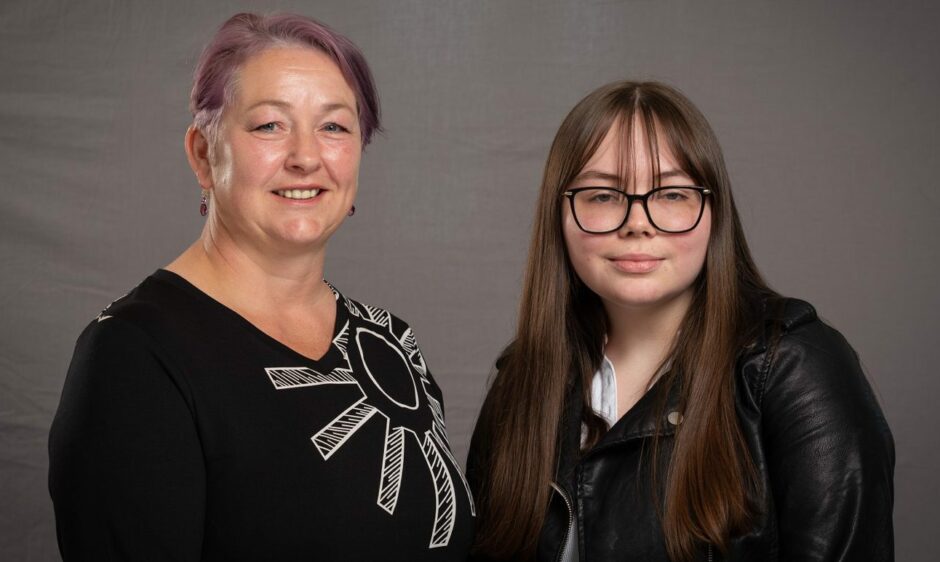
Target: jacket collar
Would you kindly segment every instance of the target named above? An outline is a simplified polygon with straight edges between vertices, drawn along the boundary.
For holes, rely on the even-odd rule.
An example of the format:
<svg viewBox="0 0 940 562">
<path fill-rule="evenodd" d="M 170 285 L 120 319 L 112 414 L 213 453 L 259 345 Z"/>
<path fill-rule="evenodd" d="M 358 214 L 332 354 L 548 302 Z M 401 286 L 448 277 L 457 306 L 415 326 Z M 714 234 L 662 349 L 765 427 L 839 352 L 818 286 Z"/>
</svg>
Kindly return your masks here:
<svg viewBox="0 0 940 562">
<path fill-rule="evenodd" d="M 656 435 L 671 435 L 675 433 L 676 426 L 682 422 L 682 413 L 679 407 L 679 390 L 682 380 L 675 380 L 671 385 L 665 398 L 665 406 L 661 411 L 661 417 L 657 415 L 660 411 L 659 406 L 662 399 L 663 386 L 672 378 L 670 373 L 666 373 L 642 396 L 638 402 L 615 423 L 596 445 L 595 449 L 635 439 L 649 437 Z"/>
<path fill-rule="evenodd" d="M 749 355 L 766 351 L 774 345 L 781 335 L 790 331 L 796 327 L 813 321 L 818 318 L 815 308 L 809 303 L 800 299 L 781 297 L 768 297 L 762 301 L 760 315 L 760 327 L 753 342 L 743 350 L 741 355 Z"/>
<path fill-rule="evenodd" d="M 660 397 L 659 394 L 669 377 L 668 373 L 659 379 L 637 403 L 608 430 L 594 448 L 582 455 L 581 450 L 581 421 L 584 405 L 584 390 L 580 377 L 574 374 L 570 387 L 559 434 L 559 448 L 556 479 L 561 484 L 571 488 L 574 469 L 583 456 L 587 456 L 598 450 L 635 439 L 650 437 L 657 434 L 663 436 L 674 435 L 677 425 L 682 423 L 682 414 L 679 408 L 679 390 L 682 380 L 675 380 L 669 390 L 661 417 L 657 416 Z"/>
<path fill-rule="evenodd" d="M 665 373 L 625 415 L 618 420 L 602 438 L 594 449 L 639 438 L 644 438 L 656 435 L 674 435 L 677 425 L 682 423 L 682 411 L 680 404 L 681 373 L 675 375 L 665 399 L 665 406 L 662 410 L 658 408 L 663 385 L 669 382 L 671 373 Z M 754 347 L 742 350 L 741 356 L 765 350 L 772 344 L 779 333 L 785 333 L 800 325 L 813 321 L 818 317 L 813 306 L 802 300 L 790 298 L 765 300 L 763 304 L 764 328 Z M 576 398 L 579 405 L 583 402 L 580 394 Z M 581 384 L 576 384 L 576 391 L 582 391 Z M 656 415 L 661 411 L 661 417 Z"/>
<path fill-rule="evenodd" d="M 660 393 L 664 385 L 669 382 L 670 373 L 665 373 L 627 413 L 616 422 L 587 455 L 609 446 L 656 435 L 666 436 L 674 434 L 677 426 L 683 422 L 679 393 L 681 386 L 681 374 L 677 374 L 668 391 L 664 408 L 659 410 Z M 742 351 L 742 356 L 765 351 L 774 342 L 778 335 L 817 318 L 815 309 L 805 301 L 789 298 L 767 299 L 763 304 L 763 327 L 755 342 Z M 582 456 L 580 450 L 581 436 L 581 420 L 585 390 L 577 373 L 572 373 L 566 405 L 559 434 L 558 483 L 566 483 Z"/>
</svg>

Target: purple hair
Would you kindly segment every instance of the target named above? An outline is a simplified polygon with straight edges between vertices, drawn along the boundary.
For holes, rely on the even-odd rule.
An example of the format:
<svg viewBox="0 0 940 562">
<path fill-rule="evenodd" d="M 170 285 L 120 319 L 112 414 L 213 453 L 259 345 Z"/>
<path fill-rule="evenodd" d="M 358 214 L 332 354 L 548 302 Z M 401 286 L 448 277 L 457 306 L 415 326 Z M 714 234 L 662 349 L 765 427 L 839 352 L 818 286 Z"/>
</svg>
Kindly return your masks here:
<svg viewBox="0 0 940 562">
<path fill-rule="evenodd" d="M 234 94 L 231 87 L 238 69 L 249 57 L 272 47 L 293 45 L 313 48 L 326 54 L 335 62 L 356 97 L 363 148 L 369 143 L 374 132 L 381 131 L 379 101 L 371 72 L 361 52 L 349 39 L 311 18 L 293 14 L 260 15 L 251 13 L 240 13 L 233 16 L 223 24 L 201 54 L 194 73 L 194 82 L 190 100 L 190 107 L 196 127 L 203 131 L 214 145 L 222 112 Z"/>
</svg>

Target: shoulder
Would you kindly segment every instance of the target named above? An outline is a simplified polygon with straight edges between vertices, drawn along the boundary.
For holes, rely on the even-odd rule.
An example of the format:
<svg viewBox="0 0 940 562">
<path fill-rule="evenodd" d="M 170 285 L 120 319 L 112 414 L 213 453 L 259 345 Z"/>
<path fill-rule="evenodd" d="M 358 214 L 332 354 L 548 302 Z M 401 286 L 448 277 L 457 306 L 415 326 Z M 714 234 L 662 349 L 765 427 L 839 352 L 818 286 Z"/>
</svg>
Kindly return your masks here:
<svg viewBox="0 0 940 562">
<path fill-rule="evenodd" d="M 829 432 L 854 432 L 890 435 L 887 424 L 871 386 L 863 370 L 856 352 L 840 332 L 820 319 L 812 305 L 801 299 L 782 299 L 769 309 L 764 318 L 770 338 L 751 362 L 753 377 L 750 382 L 758 385 L 757 400 L 769 433 L 802 424 L 806 427 L 828 427 Z"/>
<path fill-rule="evenodd" d="M 200 315 L 198 303 L 193 295 L 186 291 L 184 287 L 171 282 L 169 273 L 159 271 L 145 279 L 138 285 L 103 309 L 91 322 L 86 331 L 107 333 L 113 331 L 111 325 L 118 324 L 127 328 L 131 327 L 142 333 L 160 340 L 162 334 L 184 331 L 194 317 Z"/>
<path fill-rule="evenodd" d="M 410 325 L 400 317 L 383 308 L 367 304 L 346 296 L 337 290 L 334 286 L 330 285 L 337 300 L 337 305 L 343 307 L 348 315 L 353 318 L 382 327 L 395 334 L 402 334 L 406 332 L 412 332 Z"/>
<path fill-rule="evenodd" d="M 77 340 L 64 382 L 59 406 L 53 427 L 55 435 L 73 435 L 73 429 L 79 433 L 119 420 L 128 427 L 160 411 L 188 413 L 192 407 L 192 401 L 178 351 L 155 337 L 153 332 L 141 318 L 154 314 L 141 304 L 118 300 L 88 325 Z"/>
<path fill-rule="evenodd" d="M 749 369 L 745 388 L 738 391 L 738 414 L 744 434 L 750 442 L 755 461 L 767 477 L 780 540 L 782 559 L 836 559 L 839 553 L 850 559 L 884 559 L 885 544 L 891 544 L 890 514 L 893 496 L 894 441 L 887 423 L 855 351 L 839 331 L 822 321 L 809 303 L 794 299 L 783 299 L 766 309 L 764 320 L 772 337 L 763 343 L 764 348 L 744 361 L 744 369 Z M 760 390 L 748 395 L 756 387 Z"/>
<path fill-rule="evenodd" d="M 838 384 L 846 379 L 864 379 L 857 354 L 840 332 L 820 319 L 814 307 L 806 301 L 792 298 L 783 298 L 767 304 L 763 317 L 764 333 L 760 346 L 762 350 L 761 370 L 764 378 L 765 393 L 780 385 L 813 383 L 821 385 Z"/>
<path fill-rule="evenodd" d="M 760 398 L 776 386 L 789 380 L 810 376 L 818 378 L 830 378 L 834 373 L 844 371 L 844 367 L 857 366 L 857 356 L 841 334 L 820 319 L 814 307 L 808 302 L 793 298 L 778 297 L 765 299 L 761 304 L 759 314 L 753 318 L 756 336 L 752 343 L 744 348 L 738 370 L 743 372 L 744 380 Z M 834 369 L 836 361 L 843 368 Z"/>
<path fill-rule="evenodd" d="M 751 322 L 752 338 L 742 351 L 739 363 L 739 370 L 745 381 L 759 397 L 771 382 L 772 375 L 786 374 L 786 368 L 799 356 L 809 358 L 817 353 L 825 355 L 831 352 L 850 353 L 854 359 L 854 352 L 839 332 L 823 322 L 812 305 L 800 299 L 780 297 L 774 297 L 763 300 Z"/>
<path fill-rule="evenodd" d="M 100 371 L 111 371 L 110 366 L 119 371 L 126 371 L 126 365 L 135 365 L 135 371 L 148 371 L 147 364 L 161 371 L 174 372 L 181 371 L 176 367 L 188 357 L 188 346 L 184 342 L 196 338 L 191 333 L 205 330 L 196 322 L 201 313 L 196 302 L 179 288 L 151 276 L 137 286 L 104 308 L 85 328 L 77 340 L 69 373 L 86 373 L 99 379 L 103 376 Z M 132 376 L 126 372 L 125 378 Z"/>
<path fill-rule="evenodd" d="M 774 296 L 764 298 L 758 302 L 748 307 L 752 310 L 750 320 L 753 324 L 751 344 L 746 348 L 754 352 L 763 352 L 774 347 L 780 340 L 781 336 L 811 325 L 820 321 L 815 307 L 806 301 L 794 298 Z"/>
<path fill-rule="evenodd" d="M 348 297 L 339 292 L 334 285 L 329 285 L 336 297 L 336 303 L 338 307 L 343 307 L 343 311 L 362 328 L 370 329 L 393 336 L 399 343 L 410 351 L 417 351 L 418 345 L 410 325 L 398 316 L 383 308 L 367 304 Z"/>
</svg>

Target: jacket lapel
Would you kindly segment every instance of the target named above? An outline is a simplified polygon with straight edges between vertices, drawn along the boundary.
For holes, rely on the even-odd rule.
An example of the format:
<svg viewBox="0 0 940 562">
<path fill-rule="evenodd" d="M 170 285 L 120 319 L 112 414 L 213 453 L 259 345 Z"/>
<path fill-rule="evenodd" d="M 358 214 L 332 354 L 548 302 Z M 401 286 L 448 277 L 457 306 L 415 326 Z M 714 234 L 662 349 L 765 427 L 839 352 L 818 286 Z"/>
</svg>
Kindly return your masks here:
<svg viewBox="0 0 940 562">
<path fill-rule="evenodd" d="M 667 392 L 664 385 L 668 382 L 669 372 L 658 380 L 631 409 L 620 418 L 601 439 L 595 447 L 597 449 L 615 444 L 637 439 L 647 438 L 655 435 L 674 435 L 677 425 L 682 424 L 682 413 L 679 407 L 679 391 L 682 380 L 675 380 L 670 386 L 661 418 L 658 416 L 661 393 Z"/>
</svg>

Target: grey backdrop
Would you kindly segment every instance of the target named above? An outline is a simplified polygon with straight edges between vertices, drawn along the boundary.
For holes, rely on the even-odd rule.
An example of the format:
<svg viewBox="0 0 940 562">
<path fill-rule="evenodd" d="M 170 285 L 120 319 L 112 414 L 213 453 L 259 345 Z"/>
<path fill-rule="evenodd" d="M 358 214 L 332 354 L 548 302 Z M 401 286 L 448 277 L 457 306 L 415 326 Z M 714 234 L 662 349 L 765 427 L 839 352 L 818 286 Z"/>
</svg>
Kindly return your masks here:
<svg viewBox="0 0 940 562">
<path fill-rule="evenodd" d="M 318 17 L 348 35 L 364 50 L 377 79 L 387 130 L 364 155 L 357 213 L 332 241 L 326 275 L 349 296 L 389 308 L 410 321 L 446 397 L 448 427 L 457 458 L 463 459 L 492 361 L 511 334 L 534 201 L 549 143 L 564 114 L 592 88 L 622 77 L 662 79 L 683 89 L 707 115 L 722 141 L 753 253 L 769 280 L 781 292 L 810 300 L 858 349 L 892 427 L 897 446 L 895 523 L 898 561 L 937 560 L 938 449 L 936 437 L 940 343 L 938 339 L 938 144 L 940 125 L 940 8 L 929 2 L 770 3 L 747 1 L 697 2 L 353 2 L 78 2 L 5 0 L 0 8 L 0 462 L 0 560 L 58 560 L 50 500 L 46 489 L 47 435 L 76 336 L 101 308 L 178 254 L 199 233 L 198 192 L 182 151 L 191 69 L 202 45 L 226 16 L 243 9 L 297 11 Z"/>
</svg>

